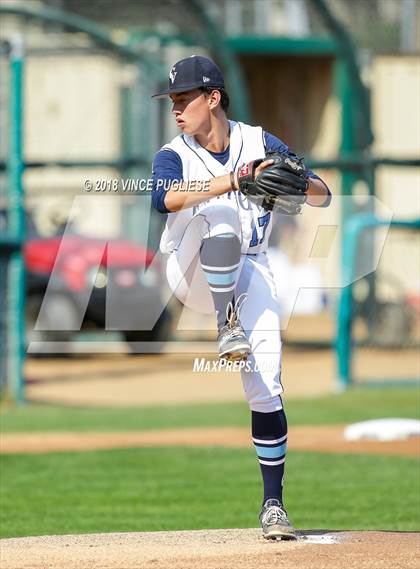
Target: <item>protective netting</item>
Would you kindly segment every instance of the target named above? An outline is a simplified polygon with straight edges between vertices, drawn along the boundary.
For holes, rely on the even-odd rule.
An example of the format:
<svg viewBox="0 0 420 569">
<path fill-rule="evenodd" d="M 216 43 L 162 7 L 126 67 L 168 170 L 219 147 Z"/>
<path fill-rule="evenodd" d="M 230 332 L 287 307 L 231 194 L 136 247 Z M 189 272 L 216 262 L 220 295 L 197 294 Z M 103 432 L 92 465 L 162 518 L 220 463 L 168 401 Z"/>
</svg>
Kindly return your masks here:
<svg viewBox="0 0 420 569">
<path fill-rule="evenodd" d="M 364 0 L 327 0 L 326 4 L 338 20 L 350 29 L 356 43 L 369 53 L 382 53 L 415 51 L 419 49 L 420 36 L 417 29 L 420 10 L 420 3 L 416 1 Z M 221 31 L 230 35 L 261 35 L 303 37 L 311 35 L 326 36 L 328 32 L 316 8 L 315 2 L 308 0 L 215 0 L 201 3 L 214 19 Z M 167 0 L 157 4 L 154 0 L 142 0 L 141 5 L 131 0 L 120 0 L 118 14 L 114 11 L 115 0 L 62 0 L 61 4 L 64 9 L 84 16 L 108 25 L 149 30 L 158 24 L 160 33 L 167 35 L 180 33 L 194 37 L 200 24 L 200 20 L 192 8 L 186 10 L 187 0 Z"/>
</svg>

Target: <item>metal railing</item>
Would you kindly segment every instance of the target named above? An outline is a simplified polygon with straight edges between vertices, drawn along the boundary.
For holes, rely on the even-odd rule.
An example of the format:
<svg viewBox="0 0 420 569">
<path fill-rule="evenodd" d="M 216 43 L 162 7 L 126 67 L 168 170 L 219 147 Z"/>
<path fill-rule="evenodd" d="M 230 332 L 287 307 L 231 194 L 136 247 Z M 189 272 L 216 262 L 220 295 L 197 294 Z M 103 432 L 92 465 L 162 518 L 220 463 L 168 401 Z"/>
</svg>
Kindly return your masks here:
<svg viewBox="0 0 420 569">
<path fill-rule="evenodd" d="M 344 283 L 352 283 L 342 288 L 338 304 L 336 331 L 336 345 L 337 367 L 339 387 L 343 389 L 350 387 L 354 383 L 352 330 L 354 318 L 353 303 L 353 291 L 355 278 L 359 244 L 362 233 L 367 229 L 382 226 L 400 228 L 411 230 L 420 230 L 420 218 L 409 220 L 403 220 L 395 219 L 391 221 L 380 219 L 370 212 L 356 215 L 348 219 L 344 227 L 342 245 L 342 275 Z M 403 378 L 395 379 L 399 385 L 403 383 L 413 383 L 412 379 Z M 374 385 L 384 384 L 375 380 Z M 369 384 L 365 380 L 364 384 Z"/>
</svg>

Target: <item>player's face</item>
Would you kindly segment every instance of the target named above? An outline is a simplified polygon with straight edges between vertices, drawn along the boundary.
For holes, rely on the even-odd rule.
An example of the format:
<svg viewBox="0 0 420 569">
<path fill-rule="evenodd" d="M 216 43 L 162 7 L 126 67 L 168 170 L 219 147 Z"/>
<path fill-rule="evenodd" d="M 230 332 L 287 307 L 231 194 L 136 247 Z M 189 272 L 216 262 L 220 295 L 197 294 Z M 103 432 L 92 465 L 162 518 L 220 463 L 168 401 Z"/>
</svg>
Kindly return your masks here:
<svg viewBox="0 0 420 569">
<path fill-rule="evenodd" d="M 203 92 L 198 89 L 191 91 L 170 95 L 173 103 L 172 112 L 174 115 L 178 126 L 185 134 L 194 135 L 206 128 L 210 123 L 210 110 L 207 98 Z"/>
</svg>

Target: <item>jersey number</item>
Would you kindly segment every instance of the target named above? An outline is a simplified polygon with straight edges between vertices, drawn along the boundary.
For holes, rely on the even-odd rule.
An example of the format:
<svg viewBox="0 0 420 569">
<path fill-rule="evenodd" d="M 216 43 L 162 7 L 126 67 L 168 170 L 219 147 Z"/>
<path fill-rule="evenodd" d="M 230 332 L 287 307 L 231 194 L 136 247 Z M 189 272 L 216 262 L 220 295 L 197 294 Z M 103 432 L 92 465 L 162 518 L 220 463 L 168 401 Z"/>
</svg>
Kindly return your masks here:
<svg viewBox="0 0 420 569">
<path fill-rule="evenodd" d="M 253 247 L 263 243 L 268 225 L 270 220 L 271 212 L 270 212 L 258 218 L 258 226 L 263 228 L 262 236 L 259 240 L 258 235 L 257 227 L 255 224 L 253 219 L 252 221 L 252 237 L 249 244 L 250 247 Z"/>
</svg>

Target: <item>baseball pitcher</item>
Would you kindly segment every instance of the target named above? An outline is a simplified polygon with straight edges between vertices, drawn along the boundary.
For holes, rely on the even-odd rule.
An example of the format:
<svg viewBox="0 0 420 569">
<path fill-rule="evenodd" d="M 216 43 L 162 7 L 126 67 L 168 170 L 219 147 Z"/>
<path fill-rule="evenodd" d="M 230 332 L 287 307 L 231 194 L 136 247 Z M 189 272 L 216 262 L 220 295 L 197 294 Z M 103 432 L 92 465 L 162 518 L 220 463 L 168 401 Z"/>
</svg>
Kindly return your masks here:
<svg viewBox="0 0 420 569">
<path fill-rule="evenodd" d="M 169 285 L 181 302 L 193 309 L 215 314 L 217 323 L 219 357 L 232 361 L 247 361 L 240 371 L 244 390 L 252 415 L 252 436 L 262 474 L 264 492 L 260 520 L 264 537 L 294 539 L 296 535 L 283 504 L 283 485 L 287 440 L 287 421 L 282 402 L 280 317 L 275 287 L 266 254 L 267 245 L 275 213 L 297 215 L 305 205 L 324 207 L 329 205 L 331 194 L 325 183 L 305 166 L 295 153 L 291 152 L 286 144 L 260 127 L 227 119 L 229 100 L 222 73 L 216 64 L 208 58 L 194 55 L 176 63 L 170 70 L 168 88 L 153 97 L 170 96 L 173 106 L 171 110 L 181 133 L 157 152 L 153 164 L 153 206 L 168 217 L 161 240 L 161 251 L 169 255 L 166 269 Z"/>
</svg>

